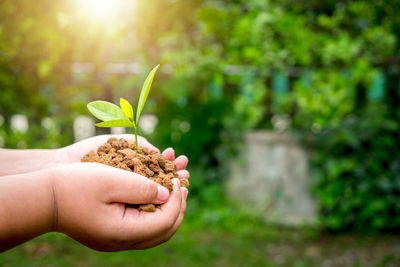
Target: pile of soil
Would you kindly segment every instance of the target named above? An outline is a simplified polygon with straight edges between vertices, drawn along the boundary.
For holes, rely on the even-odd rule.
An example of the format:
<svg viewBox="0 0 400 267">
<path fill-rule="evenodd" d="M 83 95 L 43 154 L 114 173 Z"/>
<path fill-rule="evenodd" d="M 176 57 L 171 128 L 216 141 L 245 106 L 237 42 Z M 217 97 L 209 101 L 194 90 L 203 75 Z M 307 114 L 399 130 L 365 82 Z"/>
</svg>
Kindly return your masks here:
<svg viewBox="0 0 400 267">
<path fill-rule="evenodd" d="M 105 164 L 110 166 L 137 173 L 150 179 L 167 188 L 171 192 L 173 189 L 172 178 L 178 178 L 178 174 L 176 172 L 174 162 L 166 159 L 161 153 L 139 146 L 138 149 L 139 153 L 136 153 L 135 142 L 130 142 L 124 139 L 110 138 L 106 143 L 98 148 L 97 152 L 91 151 L 85 155 L 81 160 L 83 162 L 93 162 Z M 137 209 L 145 211 L 155 211 L 159 205 L 149 204 L 141 204 L 137 206 Z M 188 187 L 189 183 L 187 179 L 181 179 L 181 186 Z"/>
</svg>

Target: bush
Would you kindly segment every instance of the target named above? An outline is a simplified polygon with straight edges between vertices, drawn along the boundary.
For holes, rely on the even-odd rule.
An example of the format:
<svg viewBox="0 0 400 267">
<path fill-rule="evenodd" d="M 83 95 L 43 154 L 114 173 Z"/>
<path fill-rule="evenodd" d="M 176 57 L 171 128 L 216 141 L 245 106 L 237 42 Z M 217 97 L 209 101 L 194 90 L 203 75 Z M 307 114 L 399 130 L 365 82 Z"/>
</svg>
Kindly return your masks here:
<svg viewBox="0 0 400 267">
<path fill-rule="evenodd" d="M 387 112 L 377 107 L 367 109 L 359 115 L 352 115 L 346 118 L 340 126 L 327 128 L 318 135 L 314 145 L 318 148 L 312 158 L 312 163 L 314 171 L 314 189 L 320 203 L 320 218 L 323 225 L 330 230 L 339 231 L 346 231 L 351 230 L 367 232 L 387 231 L 394 232 L 400 232 L 400 154 L 398 150 L 400 143 L 399 133 L 400 125 L 398 121 L 390 119 Z"/>
</svg>

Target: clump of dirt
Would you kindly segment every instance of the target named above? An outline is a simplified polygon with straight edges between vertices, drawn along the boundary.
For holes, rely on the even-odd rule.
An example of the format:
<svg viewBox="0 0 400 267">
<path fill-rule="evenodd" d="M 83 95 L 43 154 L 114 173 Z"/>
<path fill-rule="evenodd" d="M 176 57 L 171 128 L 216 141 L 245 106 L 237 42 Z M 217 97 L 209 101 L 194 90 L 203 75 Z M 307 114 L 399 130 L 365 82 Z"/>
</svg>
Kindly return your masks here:
<svg viewBox="0 0 400 267">
<path fill-rule="evenodd" d="M 124 139 L 110 138 L 106 143 L 98 148 L 97 152 L 91 151 L 85 155 L 81 160 L 83 162 L 93 162 L 105 164 L 110 166 L 137 173 L 150 179 L 167 188 L 171 192 L 173 189 L 172 178 L 178 178 L 178 174 L 176 172 L 174 162 L 166 159 L 161 153 L 139 146 L 138 149 L 139 153 L 137 155 L 135 144 Z M 159 205 L 149 204 L 141 204 L 136 207 L 140 210 L 154 212 Z M 181 186 L 189 187 L 189 183 L 187 179 L 181 179 Z"/>
</svg>

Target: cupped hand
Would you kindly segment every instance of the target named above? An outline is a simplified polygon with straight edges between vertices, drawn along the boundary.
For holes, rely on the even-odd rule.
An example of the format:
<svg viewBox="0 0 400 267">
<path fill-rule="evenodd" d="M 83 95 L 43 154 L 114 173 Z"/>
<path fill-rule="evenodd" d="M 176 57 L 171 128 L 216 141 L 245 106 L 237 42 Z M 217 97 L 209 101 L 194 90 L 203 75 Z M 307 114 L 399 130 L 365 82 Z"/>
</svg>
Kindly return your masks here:
<svg viewBox="0 0 400 267">
<path fill-rule="evenodd" d="M 173 179 L 174 189 L 170 194 L 167 189 L 140 175 L 104 165 L 95 163 L 74 163 L 61 166 L 54 169 L 52 184 L 55 205 L 54 230 L 64 233 L 91 248 L 103 251 L 114 251 L 132 249 L 141 249 L 153 247 L 166 241 L 174 234 L 182 222 L 186 209 L 186 199 L 188 191 L 179 185 L 179 179 Z M 145 204 L 149 203 L 160 204 L 160 208 L 153 212 L 138 211 L 137 209 L 128 206 L 125 204 Z"/>
<path fill-rule="evenodd" d="M 109 138 L 114 137 L 119 139 L 123 138 L 127 140 L 131 140 L 134 141 L 135 139 L 134 135 L 128 134 L 121 134 L 119 135 L 102 135 L 96 136 L 83 140 L 61 149 L 63 155 L 62 160 L 66 163 L 80 162 L 81 158 L 87 153 L 92 150 L 96 151 L 98 147 L 106 143 Z M 176 170 L 178 174 L 180 179 L 189 179 L 189 173 L 186 169 L 188 162 L 188 158 L 183 155 L 175 158 L 175 153 L 172 148 L 168 148 L 161 153 L 168 159 L 174 162 L 176 166 Z M 144 137 L 138 136 L 138 143 L 139 145 L 155 151 L 160 152 L 160 150 L 147 141 Z"/>
</svg>

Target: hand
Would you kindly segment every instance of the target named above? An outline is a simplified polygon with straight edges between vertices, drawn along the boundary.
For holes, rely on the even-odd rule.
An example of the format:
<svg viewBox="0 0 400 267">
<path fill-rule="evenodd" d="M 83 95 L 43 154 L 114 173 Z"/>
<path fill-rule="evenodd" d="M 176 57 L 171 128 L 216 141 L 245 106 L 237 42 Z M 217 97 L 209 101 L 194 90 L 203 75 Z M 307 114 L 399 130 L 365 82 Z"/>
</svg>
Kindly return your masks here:
<svg viewBox="0 0 400 267">
<path fill-rule="evenodd" d="M 135 140 L 134 135 L 126 134 L 119 135 L 101 135 L 89 138 L 73 144 L 64 148 L 60 149 L 62 156 L 61 158 L 64 163 L 80 162 L 80 159 L 87 153 L 92 150 L 96 151 L 98 147 L 106 143 L 109 138 L 114 137 L 119 139 L 123 138 L 127 140 Z M 187 157 L 182 155 L 175 159 L 175 151 L 171 148 L 167 148 L 162 154 L 168 159 L 174 162 L 176 166 L 176 170 L 178 174 L 180 179 L 189 179 L 189 172 L 185 169 L 187 165 L 188 161 Z M 144 137 L 138 136 L 138 144 L 147 148 L 154 151 L 160 152 L 160 150 L 148 142 Z"/>
<path fill-rule="evenodd" d="M 55 217 L 54 230 L 64 233 L 91 248 L 103 251 L 113 251 L 131 249 L 141 249 L 153 247 L 166 241 L 174 234 L 182 222 L 186 208 L 186 198 L 188 192 L 186 188 L 180 188 L 178 179 L 173 179 L 174 185 L 173 190 L 170 195 L 167 189 L 140 175 L 97 163 L 74 163 L 55 168 L 52 180 L 55 206 Z M 153 203 L 162 205 L 154 212 L 145 212 L 125 206 L 125 203 L 134 204 Z M 172 158 L 171 150 L 167 150 L 167 156 Z"/>
<path fill-rule="evenodd" d="M 186 209 L 186 199 L 188 192 L 186 188 L 179 188 L 179 179 L 175 179 L 174 189 L 170 195 L 167 189 L 140 175 L 97 163 L 80 163 L 81 157 L 91 150 L 95 150 L 113 136 L 96 136 L 61 149 L 47 150 L 14 150 L 0 149 L 1 169 L 0 206 L 0 251 L 8 249 L 49 231 L 61 231 L 92 248 L 107 251 L 150 248 L 168 240 L 180 226 Z M 175 157 L 173 149 L 169 148 L 162 153 L 165 157 L 175 162 L 179 178 L 188 178 L 189 174 L 185 169 L 189 160 L 184 156 Z M 152 214 L 127 207 L 125 203 L 134 204 L 152 203 L 161 204 L 161 208 Z M 139 144 L 158 151 L 159 150 L 139 136 Z M 132 135 L 116 135 L 117 138 L 134 139 Z"/>
</svg>

